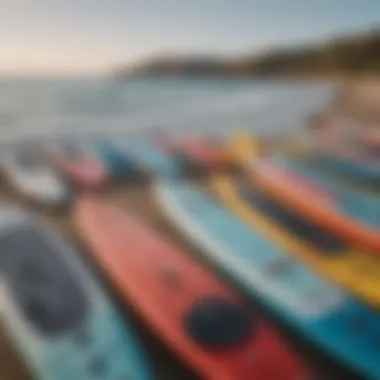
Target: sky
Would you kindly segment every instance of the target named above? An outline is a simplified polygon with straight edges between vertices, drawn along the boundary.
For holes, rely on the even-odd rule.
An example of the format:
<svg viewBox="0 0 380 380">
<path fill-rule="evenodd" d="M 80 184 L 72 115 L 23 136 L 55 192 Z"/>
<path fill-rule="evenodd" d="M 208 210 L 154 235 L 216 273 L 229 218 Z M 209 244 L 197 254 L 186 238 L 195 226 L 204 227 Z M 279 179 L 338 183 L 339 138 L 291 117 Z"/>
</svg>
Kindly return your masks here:
<svg viewBox="0 0 380 380">
<path fill-rule="evenodd" d="M 36 74 L 57 73 L 64 74 L 101 73 L 123 64 L 130 64 L 149 57 L 166 53 L 234 55 L 249 53 L 276 46 L 297 44 L 309 41 L 322 41 L 332 37 L 362 31 L 380 25 L 380 0 L 0 0 L 0 74 Z"/>
</svg>

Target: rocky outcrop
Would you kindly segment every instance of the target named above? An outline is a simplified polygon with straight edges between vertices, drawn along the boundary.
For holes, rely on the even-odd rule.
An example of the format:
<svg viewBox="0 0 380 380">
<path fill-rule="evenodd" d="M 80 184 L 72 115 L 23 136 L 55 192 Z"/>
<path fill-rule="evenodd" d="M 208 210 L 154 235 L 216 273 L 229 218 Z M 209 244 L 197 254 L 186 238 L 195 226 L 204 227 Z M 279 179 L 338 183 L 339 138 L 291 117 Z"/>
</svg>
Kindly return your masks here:
<svg viewBox="0 0 380 380">
<path fill-rule="evenodd" d="M 351 121 L 355 124 L 363 127 L 378 127 L 380 130 L 380 82 L 377 78 L 372 80 L 360 80 L 347 82 L 341 86 L 334 101 L 327 108 L 316 114 L 310 117 L 310 127 L 321 127 L 327 124 L 330 119 L 346 119 Z"/>
<path fill-rule="evenodd" d="M 333 104 L 333 109 L 344 116 L 368 123 L 376 123 L 380 126 L 380 82 L 376 80 L 374 81 L 362 81 L 345 85 L 341 90 L 337 97 L 335 104 Z"/>
</svg>

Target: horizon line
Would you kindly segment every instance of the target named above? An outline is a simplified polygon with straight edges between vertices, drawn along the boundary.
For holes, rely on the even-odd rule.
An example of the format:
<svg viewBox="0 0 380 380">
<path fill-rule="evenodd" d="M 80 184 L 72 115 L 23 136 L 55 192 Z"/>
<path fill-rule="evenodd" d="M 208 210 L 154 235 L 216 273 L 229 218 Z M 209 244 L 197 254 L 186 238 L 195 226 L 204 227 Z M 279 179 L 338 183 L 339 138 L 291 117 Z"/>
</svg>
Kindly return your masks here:
<svg viewBox="0 0 380 380">
<path fill-rule="evenodd" d="M 349 31 L 331 36 L 317 37 L 294 43 L 289 42 L 285 43 L 273 43 L 263 47 L 248 49 L 238 53 L 218 52 L 203 53 L 201 52 L 181 52 L 179 49 L 170 51 L 166 49 L 159 52 L 152 52 L 141 56 L 132 60 L 128 63 L 119 62 L 111 63 L 105 67 L 104 63 L 101 68 L 94 68 L 89 66 L 85 68 L 75 69 L 42 69 L 31 70 L 18 68 L 14 70 L 10 69 L 0 69 L 0 78 L 32 78 L 79 77 L 109 77 L 115 70 L 128 68 L 132 69 L 138 66 L 153 60 L 158 59 L 174 57 L 186 58 L 190 59 L 193 58 L 206 57 L 211 59 L 228 60 L 241 59 L 268 54 L 276 51 L 291 49 L 289 50 L 306 49 L 321 46 L 341 40 L 358 38 L 367 36 L 380 31 L 380 25 L 377 24 L 369 26 L 358 31 Z"/>
</svg>

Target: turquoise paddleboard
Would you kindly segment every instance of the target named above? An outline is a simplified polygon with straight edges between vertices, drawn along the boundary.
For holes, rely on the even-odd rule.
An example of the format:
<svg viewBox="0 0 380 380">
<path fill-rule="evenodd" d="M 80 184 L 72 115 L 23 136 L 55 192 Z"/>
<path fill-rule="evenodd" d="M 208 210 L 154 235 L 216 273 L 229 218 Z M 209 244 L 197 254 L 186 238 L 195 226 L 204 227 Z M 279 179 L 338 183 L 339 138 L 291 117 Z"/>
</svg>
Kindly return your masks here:
<svg viewBox="0 0 380 380">
<path fill-rule="evenodd" d="M 161 181 L 155 187 L 156 198 L 169 219 L 200 247 L 203 253 L 248 293 L 257 298 L 290 326 L 329 355 L 367 379 L 380 379 L 380 345 L 378 339 L 380 331 L 380 320 L 378 315 L 346 293 L 324 280 L 290 255 L 288 255 L 258 232 L 252 230 L 226 209 L 207 195 L 204 191 L 189 184 L 171 181 Z"/>
<path fill-rule="evenodd" d="M 46 380 L 120 380 L 124 379 L 139 380 L 153 379 L 150 366 L 141 350 L 140 345 L 132 331 L 133 327 L 121 317 L 109 300 L 96 279 L 74 253 L 59 236 L 38 223 L 35 219 L 14 206 L 8 204 L 0 206 L 0 279 L 1 284 L 0 307 L 0 316 L 11 339 L 28 365 L 32 375 L 37 379 Z"/>
<path fill-rule="evenodd" d="M 312 159 L 338 172 L 340 172 L 350 178 L 359 180 L 364 182 L 375 183 L 380 183 L 380 159 L 376 162 L 374 161 L 366 163 L 359 160 L 352 159 L 339 156 L 338 154 L 334 154 L 326 152 L 320 152 L 316 151 L 311 154 Z"/>
<path fill-rule="evenodd" d="M 118 148 L 116 143 L 110 140 L 99 140 L 94 142 L 93 147 L 94 150 L 98 156 L 106 166 L 109 172 L 116 176 L 119 176 L 129 178 L 134 178 L 140 175 L 141 171 L 137 164 L 132 160 L 126 156 L 126 155 L 122 150 Z"/>
<path fill-rule="evenodd" d="M 152 173 L 159 176 L 176 177 L 181 176 L 182 170 L 181 163 L 173 157 L 160 150 L 153 142 L 145 139 L 137 139 L 135 140 L 128 141 L 121 145 L 128 156 L 140 164 Z"/>
<path fill-rule="evenodd" d="M 272 159 L 279 165 L 297 173 L 308 179 L 316 181 L 320 183 L 333 192 L 336 196 L 335 203 L 338 209 L 345 215 L 371 227 L 380 228 L 380 196 L 360 189 L 359 187 L 350 186 L 336 178 L 328 175 L 312 165 L 308 165 L 299 160 L 284 156 L 279 156 Z"/>
</svg>

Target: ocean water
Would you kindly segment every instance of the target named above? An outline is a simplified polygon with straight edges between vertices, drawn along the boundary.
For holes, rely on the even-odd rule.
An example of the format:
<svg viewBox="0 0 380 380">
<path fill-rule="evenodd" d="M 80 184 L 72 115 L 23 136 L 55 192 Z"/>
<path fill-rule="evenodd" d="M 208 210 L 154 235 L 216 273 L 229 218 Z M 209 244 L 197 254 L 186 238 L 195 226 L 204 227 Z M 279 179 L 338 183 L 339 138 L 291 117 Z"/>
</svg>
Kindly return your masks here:
<svg viewBox="0 0 380 380">
<path fill-rule="evenodd" d="M 333 85 L 296 83 L 275 81 L 254 81 L 225 79 L 141 78 L 120 79 L 108 78 L 55 78 L 11 79 L 0 79 L 0 140 L 5 141 L 22 138 L 36 138 L 76 134 L 83 135 L 120 133 L 118 132 L 143 133 L 158 128 L 180 133 L 195 134 L 202 133 L 227 134 L 235 127 L 248 129 L 259 133 L 278 134 L 293 132 L 303 126 L 306 118 L 329 103 L 334 95 L 335 89 Z"/>
</svg>

